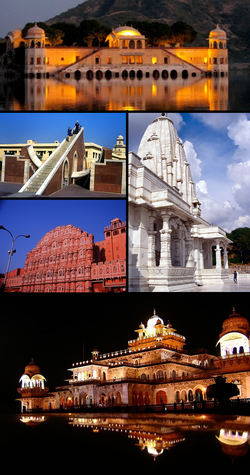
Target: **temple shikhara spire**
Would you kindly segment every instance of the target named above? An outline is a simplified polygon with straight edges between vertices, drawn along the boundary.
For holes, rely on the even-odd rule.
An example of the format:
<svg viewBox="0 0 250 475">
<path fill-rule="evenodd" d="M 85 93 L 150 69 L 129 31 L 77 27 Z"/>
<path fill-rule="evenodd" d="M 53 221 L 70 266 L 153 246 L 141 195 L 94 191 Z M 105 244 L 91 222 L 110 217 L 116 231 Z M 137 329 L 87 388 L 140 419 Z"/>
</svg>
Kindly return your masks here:
<svg viewBox="0 0 250 475">
<path fill-rule="evenodd" d="M 197 285 L 202 285 L 212 280 L 222 283 L 229 277 L 227 250 L 227 245 L 231 242 L 227 237 L 225 231 L 218 226 L 210 224 L 201 217 L 201 204 L 196 194 L 195 186 L 190 165 L 187 160 L 184 146 L 170 117 L 163 113 L 149 124 L 142 137 L 137 154 L 130 152 L 128 162 L 129 178 L 128 187 L 129 209 L 129 291 L 171 291 L 194 290 Z M 216 256 L 216 266 L 213 268 L 213 251 Z"/>
</svg>

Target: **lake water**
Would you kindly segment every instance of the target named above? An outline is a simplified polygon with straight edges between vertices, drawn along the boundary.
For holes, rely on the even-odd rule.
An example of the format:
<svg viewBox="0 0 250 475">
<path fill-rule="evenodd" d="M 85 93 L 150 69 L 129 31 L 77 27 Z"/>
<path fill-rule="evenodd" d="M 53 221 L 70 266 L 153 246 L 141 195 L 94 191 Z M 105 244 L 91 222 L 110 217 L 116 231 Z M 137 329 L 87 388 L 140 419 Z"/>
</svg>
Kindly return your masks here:
<svg viewBox="0 0 250 475">
<path fill-rule="evenodd" d="M 158 473 L 168 473 L 173 470 L 177 473 L 186 473 L 190 469 L 193 473 L 214 471 L 218 473 L 237 473 L 250 463 L 249 443 L 250 437 L 249 426 L 250 418 L 243 416 L 219 416 L 203 415 L 127 414 L 116 415 L 110 414 L 42 414 L 0 415 L 1 463 L 4 468 L 7 461 L 8 472 L 14 469 L 33 471 L 39 469 L 48 473 L 55 471 L 55 473 L 78 470 L 93 470 L 93 473 L 117 473 L 119 469 L 135 473 L 140 468 L 140 473 L 152 473 L 152 470 L 163 471 Z"/>
<path fill-rule="evenodd" d="M 187 111 L 202 110 L 211 111 L 215 110 L 250 111 L 250 102 L 249 87 L 250 71 L 232 71 L 228 77 L 220 78 L 156 79 L 105 79 L 79 80 L 71 79 L 59 80 L 54 78 L 44 79 L 27 79 L 14 83 L 0 81 L 0 111 L 33 111 L 37 110 L 70 111 L 76 110 L 80 111 L 153 110 L 170 110 Z"/>
</svg>

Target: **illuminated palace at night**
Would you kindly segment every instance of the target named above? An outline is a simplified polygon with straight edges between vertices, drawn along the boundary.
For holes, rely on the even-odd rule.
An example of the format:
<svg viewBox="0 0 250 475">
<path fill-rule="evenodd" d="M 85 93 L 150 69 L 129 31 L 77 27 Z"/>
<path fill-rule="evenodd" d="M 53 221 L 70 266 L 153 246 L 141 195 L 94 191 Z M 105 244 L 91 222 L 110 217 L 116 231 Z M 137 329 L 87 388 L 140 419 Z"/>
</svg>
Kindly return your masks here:
<svg viewBox="0 0 250 475">
<path fill-rule="evenodd" d="M 126 290 L 126 222 L 122 222 L 119 218 L 115 218 L 104 230 L 105 237 L 104 241 L 94 242 L 94 235 L 72 225 L 60 226 L 47 233 L 38 243 L 35 248 L 27 254 L 24 269 L 16 269 L 9 272 L 5 289 L 8 292 L 40 293 L 47 292 L 59 293 L 72 292 L 99 292 L 122 291 Z"/>
<path fill-rule="evenodd" d="M 62 78 L 85 78 L 89 79 L 106 77 L 107 79 L 114 78 L 143 78 L 175 78 L 199 77 L 207 75 L 228 76 L 228 60 L 227 39 L 225 31 L 218 26 L 210 32 L 208 40 L 209 44 L 205 47 L 171 47 L 167 43 L 159 47 L 146 47 L 146 37 L 134 28 L 127 26 L 120 26 L 112 31 L 106 39 L 108 46 L 100 48 L 92 47 L 63 47 L 50 45 L 44 31 L 36 24 L 27 31 L 27 35 L 23 39 L 21 30 L 14 30 L 6 36 L 7 51 L 12 50 L 22 44 L 26 46 L 25 61 L 25 74 L 29 77 L 41 77 L 58 76 Z"/>
<path fill-rule="evenodd" d="M 39 409 L 52 409 L 93 406 L 141 406 L 182 402 L 202 401 L 207 399 L 206 392 L 207 387 L 214 383 L 215 376 L 222 376 L 226 378 L 227 382 L 236 384 L 239 390 L 239 398 L 250 398 L 250 354 L 249 346 L 250 328 L 248 320 L 233 309 L 232 314 L 223 322 L 222 329 L 217 343 L 220 347 L 220 356 L 215 356 L 201 349 L 190 351 L 184 349 L 186 338 L 175 330 L 170 323 L 165 324 L 163 319 L 154 312 L 145 325 L 141 323 L 136 331 L 138 337 L 128 342 L 128 348 L 111 352 L 106 354 L 99 354 L 98 350 L 93 349 L 91 360 L 75 362 L 69 370 L 71 374 L 68 384 L 57 388 L 52 392 L 45 386 L 46 380 L 39 367 L 32 361 L 26 368 L 20 379 L 21 386 L 18 390 L 21 396 L 21 412 Z"/>
</svg>

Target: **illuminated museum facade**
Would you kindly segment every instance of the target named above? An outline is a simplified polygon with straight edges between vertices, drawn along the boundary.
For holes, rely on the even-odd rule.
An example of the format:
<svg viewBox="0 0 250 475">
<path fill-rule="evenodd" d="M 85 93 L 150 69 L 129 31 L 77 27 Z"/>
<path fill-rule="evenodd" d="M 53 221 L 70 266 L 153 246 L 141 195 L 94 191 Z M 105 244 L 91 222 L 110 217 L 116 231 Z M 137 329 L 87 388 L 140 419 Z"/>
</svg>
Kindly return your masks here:
<svg viewBox="0 0 250 475">
<path fill-rule="evenodd" d="M 49 46 L 44 30 L 35 25 L 27 31 L 26 37 L 22 39 L 20 30 L 16 30 L 8 34 L 5 40 L 7 44 L 7 51 L 22 44 L 26 46 L 25 65 L 25 74 L 30 77 L 41 77 L 58 76 L 62 78 L 85 78 L 89 79 L 106 77 L 106 79 L 123 77 L 138 78 L 161 77 L 165 79 L 169 77 L 174 79 L 178 77 L 187 78 L 188 76 L 197 77 L 208 75 L 227 76 L 228 72 L 228 60 L 227 39 L 225 31 L 218 26 L 210 32 L 207 47 L 170 47 L 167 43 L 158 47 L 146 47 L 146 37 L 133 27 L 126 26 L 120 26 L 112 31 L 106 39 L 109 47 L 81 47 Z"/>
<path fill-rule="evenodd" d="M 61 386 L 44 398 L 35 400 L 29 395 L 24 394 L 22 390 L 24 384 L 30 388 L 32 383 L 26 377 L 26 371 L 20 380 L 22 388 L 18 391 L 22 393 L 21 404 L 22 411 L 38 408 L 45 409 L 51 407 L 57 409 L 62 408 L 94 406 L 141 406 L 181 402 L 185 403 L 206 400 L 206 388 L 213 383 L 216 376 L 225 376 L 228 383 L 233 383 L 238 386 L 240 398 L 250 398 L 250 360 L 249 347 L 250 327 L 247 319 L 236 313 L 233 308 L 233 313 L 224 321 L 217 345 L 220 345 L 220 356 L 215 356 L 201 349 L 192 351 L 188 351 L 184 349 L 186 338 L 175 330 L 169 322 L 166 326 L 163 320 L 154 312 L 145 325 L 142 322 L 136 332 L 138 337 L 128 342 L 128 348 L 114 351 L 106 354 L 99 354 L 98 350 L 94 349 L 90 360 L 77 362 L 69 369 L 71 376 L 67 385 Z"/>
<path fill-rule="evenodd" d="M 195 186 L 182 142 L 171 119 L 163 113 L 148 126 L 141 140 L 137 154 L 130 152 L 128 158 L 128 206 L 129 226 L 128 230 L 129 246 L 129 291 L 176 291 L 191 290 L 210 281 L 216 281 L 222 283 L 229 278 L 227 245 L 231 242 L 227 237 L 225 231 L 215 224 L 211 225 L 201 217 L 201 204 L 196 195 Z M 215 252 L 216 264 L 213 264 L 213 252 Z"/>
<path fill-rule="evenodd" d="M 50 292 L 54 293 L 95 292 L 126 291 L 126 223 L 115 217 L 104 230 L 105 240 L 94 243 L 94 235 L 71 225 L 59 226 L 46 234 L 38 243 L 35 248 L 27 254 L 24 268 L 17 274 L 13 272 L 8 276 L 5 291 L 19 291 L 25 293 L 37 293 Z"/>
</svg>

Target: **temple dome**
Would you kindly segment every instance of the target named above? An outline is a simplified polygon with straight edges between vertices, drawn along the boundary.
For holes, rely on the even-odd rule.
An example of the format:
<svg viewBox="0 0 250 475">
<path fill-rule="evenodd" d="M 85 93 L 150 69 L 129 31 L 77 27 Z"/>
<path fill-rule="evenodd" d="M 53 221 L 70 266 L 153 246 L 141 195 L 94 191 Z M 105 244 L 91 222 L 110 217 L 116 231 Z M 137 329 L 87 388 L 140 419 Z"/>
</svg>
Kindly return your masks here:
<svg viewBox="0 0 250 475">
<path fill-rule="evenodd" d="M 220 25 L 217 25 L 217 27 L 215 29 L 211 30 L 209 35 L 209 39 L 227 39 L 226 34 L 227 33 L 218 26 Z"/>
<path fill-rule="evenodd" d="M 236 313 L 235 308 L 233 308 L 233 313 L 223 322 L 222 329 L 222 333 L 220 334 L 220 338 L 225 335 L 232 332 L 236 332 L 244 334 L 245 336 L 249 336 L 250 334 L 250 328 L 248 320 L 244 317 L 243 318 L 240 314 Z"/>
<path fill-rule="evenodd" d="M 35 25 L 33 27 L 29 28 L 27 32 L 26 39 L 38 39 L 45 38 L 45 31 L 41 28 L 35 23 Z"/>
<path fill-rule="evenodd" d="M 154 311 L 154 315 L 150 317 L 147 323 L 147 328 L 151 328 L 155 326 L 155 325 L 162 324 L 164 325 L 164 321 L 157 315 L 156 314 L 155 309 Z"/>
<path fill-rule="evenodd" d="M 34 363 L 33 358 L 30 363 L 25 367 L 24 374 L 22 375 L 26 375 L 30 377 L 28 378 L 32 378 L 35 375 L 40 375 L 42 376 L 41 370 L 39 366 Z"/>
<path fill-rule="evenodd" d="M 141 33 L 137 30 L 135 28 L 124 25 L 125 26 L 120 26 L 113 30 L 116 35 L 117 36 L 121 37 L 122 36 L 126 37 L 129 36 L 141 36 Z"/>
</svg>

